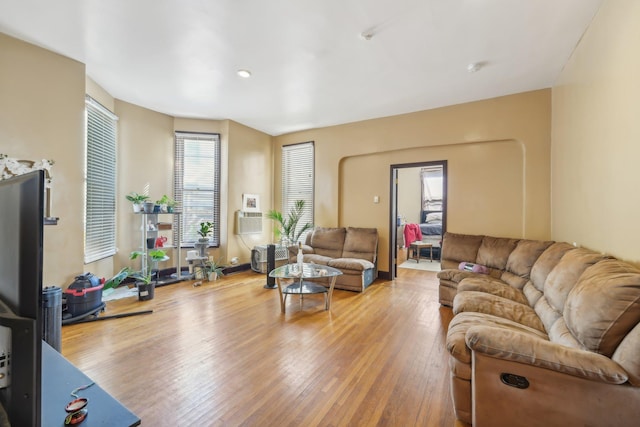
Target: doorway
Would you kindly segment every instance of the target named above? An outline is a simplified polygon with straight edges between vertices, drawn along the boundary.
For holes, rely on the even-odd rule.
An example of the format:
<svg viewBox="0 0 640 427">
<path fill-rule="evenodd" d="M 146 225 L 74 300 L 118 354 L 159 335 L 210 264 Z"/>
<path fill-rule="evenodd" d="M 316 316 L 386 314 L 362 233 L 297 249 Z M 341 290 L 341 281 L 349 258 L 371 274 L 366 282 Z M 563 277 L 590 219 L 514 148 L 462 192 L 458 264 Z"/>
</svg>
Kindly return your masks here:
<svg viewBox="0 0 640 427">
<path fill-rule="evenodd" d="M 390 204 L 390 233 L 389 262 L 391 279 L 396 278 L 399 261 L 405 258 L 399 255 L 400 250 L 406 251 L 407 245 L 404 240 L 404 229 L 407 224 L 416 224 L 420 229 L 423 242 L 430 243 L 435 255 L 439 259 L 441 239 L 446 230 L 447 206 L 447 160 L 390 165 L 390 184 L 391 191 Z"/>
</svg>

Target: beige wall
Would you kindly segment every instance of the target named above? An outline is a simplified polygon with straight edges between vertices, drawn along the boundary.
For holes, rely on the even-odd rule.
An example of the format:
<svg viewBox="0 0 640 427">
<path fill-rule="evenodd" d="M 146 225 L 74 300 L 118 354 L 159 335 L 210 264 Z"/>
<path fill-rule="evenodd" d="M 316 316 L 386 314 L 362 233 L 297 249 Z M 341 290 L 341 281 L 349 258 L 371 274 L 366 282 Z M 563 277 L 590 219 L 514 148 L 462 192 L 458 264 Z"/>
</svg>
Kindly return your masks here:
<svg viewBox="0 0 640 427">
<path fill-rule="evenodd" d="M 261 234 L 235 235 L 235 218 L 236 212 L 242 209 L 242 194 L 254 194 L 260 197 L 260 208 L 264 215 L 272 208 L 273 166 L 273 152 L 272 137 L 263 133 L 229 120 L 229 131 L 230 143 L 228 149 L 228 188 L 230 196 L 224 206 L 228 218 L 226 256 L 227 262 L 236 256 L 241 264 L 250 262 L 251 249 L 255 246 L 273 242 L 272 222 L 263 218 L 263 229 Z"/>
<path fill-rule="evenodd" d="M 398 214 L 402 216 L 403 220 L 407 223 L 420 223 L 421 201 L 421 193 L 422 189 L 420 179 L 420 168 L 403 168 L 398 170 L 398 183 L 397 210 Z"/>
<path fill-rule="evenodd" d="M 83 272 L 83 249 L 82 240 L 78 241 L 83 235 L 84 175 L 84 120 L 85 68 L 83 64 L 0 33 L 0 152 L 11 157 L 28 160 L 50 159 L 55 162 L 51 171 L 52 181 L 52 215 L 61 218 L 58 225 L 44 227 L 44 262 L 43 285 L 66 287 L 74 276 Z"/>
<path fill-rule="evenodd" d="M 281 172 L 280 149 L 282 145 L 315 140 L 316 153 L 315 225 L 376 227 L 380 233 L 379 270 L 389 270 L 389 186 L 390 164 L 448 160 L 448 231 L 518 237 L 547 239 L 550 235 L 550 90 L 542 90 L 409 114 L 283 135 L 275 138 L 276 150 L 274 154 L 275 176 Z M 278 180 L 274 184 L 274 206 L 280 206 L 280 186 Z M 374 195 L 380 196 L 380 204 L 373 204 Z"/>
<path fill-rule="evenodd" d="M 117 194 L 117 242 L 118 252 L 114 260 L 115 271 L 127 265 L 138 269 L 140 265 L 133 265 L 128 256 L 134 250 L 140 250 L 142 243 L 142 217 L 133 213 L 131 204 L 124 196 L 132 191 L 149 194 L 151 202 L 157 200 L 165 194 L 173 195 L 173 156 L 174 148 L 173 117 L 159 113 L 116 99 L 115 104 L 115 112 L 118 117 Z M 160 266 L 162 268 L 175 264 L 176 253 L 167 252 L 172 261 Z M 160 220 L 171 222 L 170 216 Z"/>
<path fill-rule="evenodd" d="M 638 216 L 640 200 L 635 191 L 640 178 L 638 163 L 640 156 L 640 47 L 640 2 L 633 0 L 606 0 L 565 67 L 553 90 L 552 177 L 552 235 L 554 239 L 568 241 L 636 263 L 640 262 L 640 247 L 637 241 L 640 231 Z"/>
</svg>

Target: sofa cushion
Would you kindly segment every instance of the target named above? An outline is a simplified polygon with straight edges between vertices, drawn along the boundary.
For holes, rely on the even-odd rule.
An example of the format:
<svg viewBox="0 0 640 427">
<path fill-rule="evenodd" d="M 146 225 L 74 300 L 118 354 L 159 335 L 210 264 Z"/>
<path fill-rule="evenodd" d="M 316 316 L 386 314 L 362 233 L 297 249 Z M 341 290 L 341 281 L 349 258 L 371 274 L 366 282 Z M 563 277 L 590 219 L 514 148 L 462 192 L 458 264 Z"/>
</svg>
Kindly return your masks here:
<svg viewBox="0 0 640 427">
<path fill-rule="evenodd" d="M 567 251 L 575 249 L 573 246 L 565 242 L 557 242 L 548 247 L 540 256 L 534 264 L 531 270 L 530 277 L 531 283 L 538 291 L 542 292 L 544 287 L 544 282 L 551 271 L 556 265 Z"/>
<path fill-rule="evenodd" d="M 522 289 L 528 280 L 533 266 L 539 257 L 554 242 L 550 241 L 525 240 L 518 241 L 515 248 L 509 255 L 506 265 L 505 272 L 503 273 L 502 280 L 517 288 Z"/>
<path fill-rule="evenodd" d="M 328 261 L 329 263 L 333 258 L 322 255 L 316 254 L 304 254 L 303 257 L 303 262 L 308 263 L 320 265 L 328 265 Z"/>
<path fill-rule="evenodd" d="M 371 262 L 364 259 L 354 258 L 337 258 L 328 260 L 327 265 L 330 267 L 336 268 L 342 270 L 350 270 L 354 271 L 361 272 L 365 270 L 374 268 L 374 264 Z"/>
<path fill-rule="evenodd" d="M 547 335 L 543 332 L 512 321 L 501 317 L 483 313 L 469 312 L 465 312 L 457 315 L 451 321 L 447 332 L 446 345 L 448 351 L 454 358 L 464 363 L 471 364 L 471 352 L 466 344 L 465 337 L 467 332 L 470 327 L 481 325 L 502 327 L 511 330 L 522 332 L 541 339 L 547 339 Z"/>
<path fill-rule="evenodd" d="M 640 354 L 640 323 L 629 332 L 618 346 L 611 359 L 621 365 L 629 375 L 629 381 L 632 385 L 637 387 L 640 386 L 640 357 L 637 356 Z"/>
<path fill-rule="evenodd" d="M 586 270 L 567 297 L 563 315 L 569 329 L 578 340 L 588 349 L 610 357 L 623 339 L 640 321 L 640 270 L 630 265 L 615 259 L 608 259 L 599 262 Z"/>
<path fill-rule="evenodd" d="M 544 294 L 537 302 L 534 307 L 535 311 L 541 319 L 547 331 L 549 331 L 554 323 L 562 316 L 566 299 L 568 294 L 585 270 L 589 267 L 605 258 L 605 256 L 584 248 L 577 248 L 574 250 L 568 251 L 549 274 L 544 285 Z"/>
<path fill-rule="evenodd" d="M 343 249 L 340 257 L 345 258 L 354 258 L 367 260 L 371 263 L 375 261 L 377 254 L 378 234 L 376 228 L 365 228 L 347 227 L 345 236 Z"/>
<path fill-rule="evenodd" d="M 527 300 L 522 291 L 507 284 L 498 279 L 486 276 L 484 277 L 474 277 L 465 279 L 458 284 L 458 292 L 467 291 L 475 291 L 484 292 L 504 298 L 523 304 L 527 304 Z"/>
<path fill-rule="evenodd" d="M 458 292 L 453 301 L 453 311 L 456 315 L 463 312 L 472 312 L 489 314 L 506 319 L 543 332 L 545 331 L 544 327 L 540 319 L 532 308 L 525 304 L 521 304 L 511 300 L 482 292 L 472 291 L 465 291 L 463 292 Z"/>
<path fill-rule="evenodd" d="M 496 269 L 501 271 L 505 269 L 509 256 L 516 246 L 519 240 L 515 239 L 485 236 L 478 250 L 476 261 L 478 264 L 485 265 L 491 268 Z"/>
<path fill-rule="evenodd" d="M 321 255 L 332 258 L 342 257 L 342 255 L 346 232 L 345 228 L 332 228 L 318 227 L 313 230 L 310 241 L 310 245 L 313 249 L 315 253 Z"/>
<path fill-rule="evenodd" d="M 455 283 L 459 283 L 466 278 L 483 276 L 478 273 L 474 273 L 469 271 L 464 270 L 460 270 L 456 268 L 457 269 L 452 269 L 442 270 L 436 274 L 439 279 L 447 280 Z"/>
<path fill-rule="evenodd" d="M 441 256 L 443 269 L 455 269 L 460 262 L 470 262 L 476 260 L 478 249 L 482 242 L 483 236 L 479 235 L 466 235 L 446 232 L 443 239 Z"/>
</svg>

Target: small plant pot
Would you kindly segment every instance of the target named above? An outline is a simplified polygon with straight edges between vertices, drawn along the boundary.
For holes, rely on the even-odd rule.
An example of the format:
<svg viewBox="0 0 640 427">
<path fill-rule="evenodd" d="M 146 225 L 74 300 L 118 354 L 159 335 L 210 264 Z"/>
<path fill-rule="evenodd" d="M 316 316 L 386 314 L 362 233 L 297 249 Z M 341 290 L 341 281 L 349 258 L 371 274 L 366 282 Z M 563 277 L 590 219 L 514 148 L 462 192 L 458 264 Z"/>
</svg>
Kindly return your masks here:
<svg viewBox="0 0 640 427">
<path fill-rule="evenodd" d="M 161 213 L 161 205 L 155 204 L 154 203 L 153 213 Z"/>
<path fill-rule="evenodd" d="M 134 214 L 135 213 L 140 213 L 142 209 L 142 205 L 139 203 L 133 203 L 132 205 Z"/>
<path fill-rule="evenodd" d="M 202 258 L 207 256 L 208 240 L 206 241 L 199 241 L 194 244 L 194 248 L 198 251 L 198 256 Z"/>
<path fill-rule="evenodd" d="M 148 214 L 153 213 L 155 205 L 153 202 L 145 202 L 143 205 L 144 212 Z"/>
<path fill-rule="evenodd" d="M 147 284 L 143 282 L 136 282 L 138 290 L 138 296 L 140 301 L 145 301 L 154 299 L 155 294 L 155 283 L 153 282 Z"/>
</svg>

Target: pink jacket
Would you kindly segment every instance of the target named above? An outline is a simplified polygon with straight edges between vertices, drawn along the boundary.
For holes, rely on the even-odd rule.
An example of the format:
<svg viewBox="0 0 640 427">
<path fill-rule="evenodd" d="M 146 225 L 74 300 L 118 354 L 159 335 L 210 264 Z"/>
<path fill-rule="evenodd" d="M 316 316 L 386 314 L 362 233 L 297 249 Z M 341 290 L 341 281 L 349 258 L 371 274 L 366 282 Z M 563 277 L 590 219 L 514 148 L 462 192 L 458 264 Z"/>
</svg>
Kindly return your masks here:
<svg viewBox="0 0 640 427">
<path fill-rule="evenodd" d="M 415 241 L 422 241 L 422 234 L 419 226 L 420 225 L 416 224 L 406 223 L 404 229 L 405 246 L 408 247 Z"/>
</svg>

